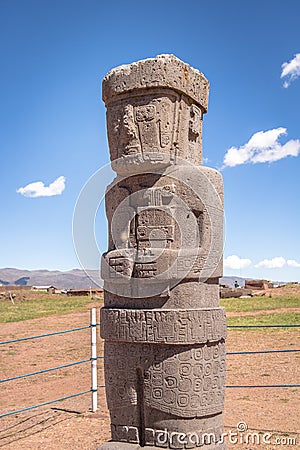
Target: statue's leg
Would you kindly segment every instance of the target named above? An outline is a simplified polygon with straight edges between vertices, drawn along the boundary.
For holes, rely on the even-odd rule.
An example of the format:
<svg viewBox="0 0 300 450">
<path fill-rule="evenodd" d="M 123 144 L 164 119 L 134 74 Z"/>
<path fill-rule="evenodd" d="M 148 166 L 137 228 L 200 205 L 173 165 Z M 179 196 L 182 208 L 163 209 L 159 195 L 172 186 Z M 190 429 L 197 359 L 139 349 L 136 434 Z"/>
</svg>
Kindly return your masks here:
<svg viewBox="0 0 300 450">
<path fill-rule="evenodd" d="M 105 377 L 107 402 L 110 413 L 111 421 L 111 432 L 113 441 L 118 441 L 138 444 L 140 441 L 139 434 L 139 413 L 137 405 L 138 400 L 137 387 L 138 381 L 136 369 L 136 354 L 132 352 L 132 345 L 128 344 L 117 344 L 110 342 L 105 342 L 105 347 L 104 351 L 105 357 Z"/>
<path fill-rule="evenodd" d="M 182 346 L 171 346 L 157 345 L 149 346 L 151 351 L 144 367 L 144 402 L 143 420 L 144 424 L 142 440 L 144 445 L 165 448 L 195 448 L 199 446 L 204 449 L 226 449 L 226 444 L 222 445 L 222 414 L 224 399 L 225 370 L 222 366 L 224 349 L 224 343 L 220 342 L 212 345 Z"/>
</svg>

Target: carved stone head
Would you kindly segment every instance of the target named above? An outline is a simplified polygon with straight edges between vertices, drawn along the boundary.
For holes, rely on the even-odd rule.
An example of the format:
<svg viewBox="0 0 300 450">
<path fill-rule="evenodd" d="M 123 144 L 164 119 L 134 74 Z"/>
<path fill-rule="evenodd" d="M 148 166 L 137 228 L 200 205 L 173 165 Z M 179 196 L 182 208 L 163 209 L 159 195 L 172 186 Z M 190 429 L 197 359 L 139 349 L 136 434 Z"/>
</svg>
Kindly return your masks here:
<svg viewBox="0 0 300 450">
<path fill-rule="evenodd" d="M 109 144 L 113 169 L 118 173 L 124 175 L 137 173 L 143 171 L 160 169 L 176 163 L 177 157 L 198 165 L 202 164 L 202 116 L 207 110 L 209 83 L 201 72 L 191 67 L 172 55 L 160 55 L 155 58 L 141 61 L 128 65 L 118 67 L 107 74 L 103 81 L 103 99 L 107 107 L 107 119 Z"/>
</svg>

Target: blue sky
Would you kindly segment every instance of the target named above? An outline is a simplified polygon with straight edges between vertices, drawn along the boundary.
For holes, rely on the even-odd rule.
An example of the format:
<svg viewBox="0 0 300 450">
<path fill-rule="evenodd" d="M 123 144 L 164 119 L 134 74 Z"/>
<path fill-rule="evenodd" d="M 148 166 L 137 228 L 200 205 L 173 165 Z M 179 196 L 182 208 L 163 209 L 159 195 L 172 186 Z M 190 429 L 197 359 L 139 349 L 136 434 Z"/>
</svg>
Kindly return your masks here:
<svg viewBox="0 0 300 450">
<path fill-rule="evenodd" d="M 224 179 L 226 215 L 225 274 L 260 277 L 276 280 L 300 280 L 299 198 L 300 148 L 299 104 L 300 94 L 300 4 L 298 0 L 274 1 L 206 1 L 198 0 L 186 2 L 165 0 L 104 2 L 100 0 L 0 0 L 1 100 L 1 198 L 2 214 L 0 240 L 0 266 L 33 269 L 43 268 L 64 270 L 79 267 L 72 241 L 72 219 L 75 203 L 83 186 L 96 170 L 109 162 L 104 106 L 101 100 L 101 82 L 105 74 L 114 66 L 170 52 L 203 72 L 210 81 L 211 87 L 208 114 L 204 115 L 203 134 L 203 153 L 208 166 L 221 168 Z M 106 222 L 100 209 L 97 225 L 98 245 L 103 252 L 106 248 Z M 26 198 L 23 188 L 34 182 L 41 182 L 31 188 L 44 196 Z"/>
</svg>

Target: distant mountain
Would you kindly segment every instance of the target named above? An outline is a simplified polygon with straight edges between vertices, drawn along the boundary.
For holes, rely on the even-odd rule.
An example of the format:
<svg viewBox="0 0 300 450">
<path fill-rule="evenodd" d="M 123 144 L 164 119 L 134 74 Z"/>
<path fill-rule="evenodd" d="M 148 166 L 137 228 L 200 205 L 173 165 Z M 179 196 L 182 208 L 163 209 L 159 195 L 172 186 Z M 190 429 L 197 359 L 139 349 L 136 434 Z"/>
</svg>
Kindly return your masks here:
<svg viewBox="0 0 300 450">
<path fill-rule="evenodd" d="M 52 285 L 60 289 L 86 289 L 90 287 L 96 288 L 103 285 L 103 280 L 101 279 L 97 270 L 90 270 L 86 272 L 80 269 L 75 269 L 68 271 L 31 270 L 33 271 L 11 268 L 0 269 L 0 284 L 4 285 L 31 286 L 43 286 Z M 220 279 L 220 283 L 229 285 L 230 287 L 234 287 L 235 280 L 243 288 L 246 280 L 252 278 L 247 278 L 231 276 L 225 276 Z M 283 284 L 283 282 L 278 282 L 279 284 Z"/>
<path fill-rule="evenodd" d="M 13 283 L 17 286 L 26 286 L 28 282 L 30 279 L 30 277 L 23 277 L 21 278 L 20 278 Z"/>
<path fill-rule="evenodd" d="M 88 275 L 84 270 L 76 269 L 64 272 L 62 271 L 36 270 L 28 271 L 30 270 L 23 270 L 12 268 L 4 268 L 0 270 L 0 284 L 6 285 L 29 286 L 43 286 L 52 285 L 61 289 L 86 289 L 93 286 L 95 288 L 103 285 L 103 280 L 101 279 L 97 270 L 92 270 L 88 271 Z"/>
</svg>

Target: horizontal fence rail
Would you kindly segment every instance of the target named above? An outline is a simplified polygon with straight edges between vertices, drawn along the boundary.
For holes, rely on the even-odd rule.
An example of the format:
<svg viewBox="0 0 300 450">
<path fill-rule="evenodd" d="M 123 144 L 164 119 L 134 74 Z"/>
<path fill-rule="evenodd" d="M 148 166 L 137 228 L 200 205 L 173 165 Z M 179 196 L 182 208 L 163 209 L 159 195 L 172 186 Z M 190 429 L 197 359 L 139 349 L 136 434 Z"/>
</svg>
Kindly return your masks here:
<svg viewBox="0 0 300 450">
<path fill-rule="evenodd" d="M 92 369 L 92 385 L 91 389 L 49 401 L 1 414 L 0 418 L 6 417 L 38 408 L 62 401 L 91 393 L 93 401 L 92 406 L 93 411 L 97 411 L 97 396 L 95 395 L 98 389 L 105 388 L 105 385 L 97 386 L 95 373 L 96 367 L 95 362 L 99 359 L 104 359 L 104 355 L 95 356 L 95 328 L 101 324 L 95 322 L 95 309 L 91 309 L 91 321 L 90 325 L 48 333 L 4 341 L 0 342 L 0 345 L 10 344 L 59 335 L 90 329 L 91 331 L 91 340 L 92 352 L 90 358 L 61 365 L 37 371 L 0 380 L 0 383 L 8 382 L 26 378 L 79 365 L 90 362 Z M 240 355 L 268 354 L 283 353 L 295 353 L 300 352 L 300 349 L 275 349 L 273 350 L 241 351 L 228 352 L 225 354 L 229 356 Z M 300 384 L 281 384 L 259 385 L 227 385 L 226 389 L 233 389 L 288 388 L 299 388 Z M 289 328 L 300 327 L 300 324 L 278 324 L 274 325 L 228 325 L 227 329 L 242 329 L 277 328 Z"/>
<path fill-rule="evenodd" d="M 231 329 L 235 329 L 239 328 L 243 329 L 243 328 L 247 329 L 248 328 L 287 328 L 300 327 L 300 324 L 276 324 L 274 325 L 228 325 L 227 328 Z"/>
<path fill-rule="evenodd" d="M 70 367 L 90 362 L 92 358 L 74 362 L 58 366 L 46 369 L 25 374 L 17 376 L 4 379 L 0 379 L 0 383 L 21 379 L 37 375 Z M 269 350 L 251 351 L 247 351 L 227 352 L 226 355 L 245 355 L 258 354 L 281 353 L 293 353 L 300 352 L 300 349 L 286 349 L 282 350 Z M 96 359 L 104 359 L 104 355 L 96 356 Z"/>
<path fill-rule="evenodd" d="M 91 331 L 91 344 L 93 351 L 90 358 L 61 365 L 37 371 L 0 380 L 0 384 L 5 382 L 14 381 L 50 372 L 75 366 L 90 362 L 91 364 L 91 372 L 95 371 L 95 360 L 104 359 L 104 355 L 95 356 L 96 346 L 96 335 L 94 329 L 101 324 L 96 322 L 96 308 L 92 308 L 90 311 L 90 324 L 85 326 L 69 329 L 25 337 L 16 339 L 12 339 L 0 342 L 0 345 L 14 344 L 20 342 L 60 335 L 90 329 Z M 97 390 L 106 386 L 91 385 L 93 386 L 88 390 L 38 404 L 1 414 L 0 413 L 0 418 L 6 417 L 31 410 L 76 397 L 90 393 L 92 394 L 92 410 L 96 412 L 97 408 Z"/>
<path fill-rule="evenodd" d="M 300 387 L 300 384 L 275 384 L 271 385 L 230 385 L 224 386 L 227 388 L 267 388 L 281 388 Z"/>
<path fill-rule="evenodd" d="M 23 341 L 26 341 L 34 339 L 38 339 L 51 336 L 58 335 L 62 335 L 62 334 L 74 332 L 83 330 L 88 329 L 92 326 L 91 325 L 87 325 L 87 326 L 64 330 L 55 332 L 32 336 L 16 339 L 9 340 L 0 342 L 0 345 L 10 344 L 11 343 L 15 343 Z"/>
<path fill-rule="evenodd" d="M 66 400 L 72 398 L 87 394 L 91 392 L 91 389 L 85 391 L 74 394 L 64 397 L 35 405 L 12 411 L 0 415 L 0 418 L 20 413 L 37 408 L 55 403 Z M 99 386 L 99 388 L 105 387 L 103 386 Z"/>
<path fill-rule="evenodd" d="M 62 365 L 46 369 L 40 371 L 36 371 L 31 373 L 26 374 L 8 378 L 0 380 L 0 383 L 17 380 L 17 379 L 21 379 L 41 374 L 66 368 L 85 363 L 90 362 L 90 358 L 85 360 L 78 361 L 71 363 Z"/>
<path fill-rule="evenodd" d="M 86 326 L 80 327 L 49 333 L 21 338 L 4 341 L 0 341 L 0 345 L 2 345 L 14 343 L 47 337 L 57 335 L 79 331 L 91 328 L 91 324 Z M 230 329 L 245 328 L 281 328 L 300 327 L 300 324 L 278 324 L 274 325 L 229 325 L 226 327 Z M 100 326 L 100 323 L 97 323 L 96 326 Z"/>
<path fill-rule="evenodd" d="M 291 353 L 300 352 L 300 349 L 284 349 L 282 350 L 267 350 L 249 351 L 241 351 L 231 352 L 227 352 L 226 355 L 242 355 L 259 354 L 278 353 Z"/>
<path fill-rule="evenodd" d="M 54 367 L 26 374 L 17 376 L 4 379 L 0 379 L 0 383 L 8 382 L 33 376 L 45 373 L 62 369 L 67 368 L 85 363 L 90 362 L 92 358 L 87 359 L 70 363 Z M 281 350 L 269 350 L 251 351 L 247 351 L 227 352 L 226 355 L 246 355 L 259 354 L 282 353 L 293 353 L 300 352 L 300 349 L 285 349 Z M 96 356 L 96 359 L 104 359 L 104 355 Z"/>
</svg>

